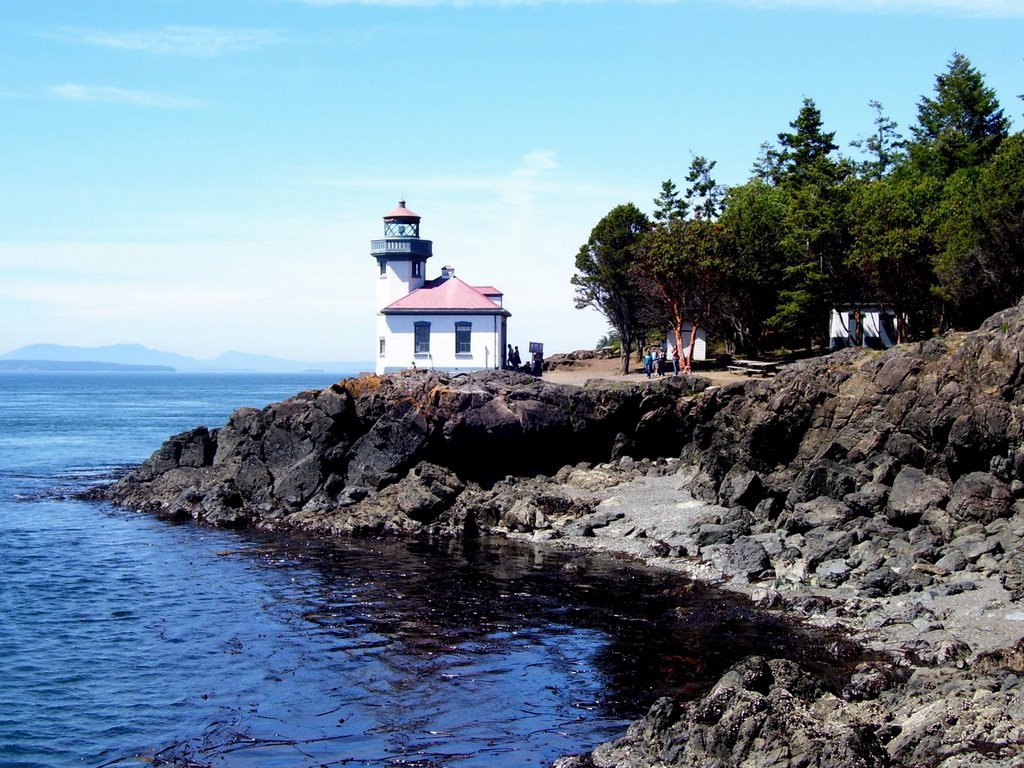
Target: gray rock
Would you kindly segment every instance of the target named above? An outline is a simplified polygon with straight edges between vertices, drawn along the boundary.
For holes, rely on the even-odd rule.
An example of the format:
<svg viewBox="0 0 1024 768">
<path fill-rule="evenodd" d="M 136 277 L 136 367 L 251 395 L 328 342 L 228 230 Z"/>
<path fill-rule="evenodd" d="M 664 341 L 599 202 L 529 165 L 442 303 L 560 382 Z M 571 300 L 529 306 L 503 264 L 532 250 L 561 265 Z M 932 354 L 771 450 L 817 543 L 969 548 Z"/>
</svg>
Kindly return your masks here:
<svg viewBox="0 0 1024 768">
<path fill-rule="evenodd" d="M 926 510 L 931 507 L 942 507 L 948 495 L 948 485 L 942 479 L 927 474 L 922 470 L 915 467 L 904 467 L 895 478 L 887 503 L 887 520 L 898 527 L 909 528 L 917 524 Z"/>
<path fill-rule="evenodd" d="M 694 703 L 672 708 L 670 702 L 659 700 L 646 717 L 632 726 L 624 738 L 597 748 L 592 754 L 593 764 L 601 768 L 653 766 L 754 766 L 838 768 L 879 768 L 890 765 L 889 757 L 872 728 L 827 715 L 833 708 L 816 706 L 824 691 L 789 661 L 750 658 L 731 668 L 705 697 Z"/>
<path fill-rule="evenodd" d="M 823 587 L 830 588 L 834 588 L 846 581 L 852 570 L 845 560 L 839 559 L 835 559 L 822 562 L 818 564 L 815 570 L 815 574 L 818 584 Z"/>
<path fill-rule="evenodd" d="M 1010 514 L 1013 500 L 1006 483 L 989 473 L 973 472 L 959 478 L 953 486 L 946 509 L 953 519 L 960 523 L 970 523 L 977 522 L 986 524 Z"/>
<path fill-rule="evenodd" d="M 1001 584 L 1010 592 L 1012 600 L 1019 601 L 1024 599 L 1024 545 L 1018 544 L 1004 559 L 1000 575 Z"/>
<path fill-rule="evenodd" d="M 905 593 L 910 589 L 904 577 L 889 567 L 881 567 L 858 576 L 857 580 L 864 595 L 868 597 L 878 597 Z"/>
<path fill-rule="evenodd" d="M 789 504 L 795 505 L 820 497 L 828 497 L 841 500 L 846 494 L 854 492 L 861 480 L 857 471 L 836 461 L 822 458 L 811 463 L 799 473 L 788 497 Z"/>
<path fill-rule="evenodd" d="M 738 464 L 725 475 L 718 492 L 719 503 L 727 507 L 741 506 L 753 511 L 766 495 L 766 489 L 762 480 L 758 474 L 751 470 L 743 469 Z"/>
<path fill-rule="evenodd" d="M 833 498 L 820 496 L 812 500 L 796 504 L 790 516 L 786 529 L 791 532 L 803 532 L 818 528 L 837 528 L 853 517 L 852 510 L 844 503 Z"/>
<path fill-rule="evenodd" d="M 758 579 L 766 572 L 771 571 L 771 562 L 767 552 L 761 543 L 751 538 L 743 537 L 732 543 L 723 547 L 713 561 L 718 568 L 732 577 L 744 582 Z"/>
<path fill-rule="evenodd" d="M 954 549 L 949 551 L 935 562 L 935 566 L 949 573 L 961 571 L 967 567 L 968 561 L 964 554 L 958 549 Z"/>
<path fill-rule="evenodd" d="M 695 546 L 702 549 L 709 546 L 720 544 L 729 544 L 735 539 L 735 529 L 727 525 L 713 524 L 701 524 L 698 529 L 691 535 Z"/>
<path fill-rule="evenodd" d="M 878 482 L 870 482 L 862 485 L 854 492 L 848 493 L 842 497 L 843 502 L 858 515 L 868 516 L 884 509 L 888 497 L 889 487 Z"/>
</svg>

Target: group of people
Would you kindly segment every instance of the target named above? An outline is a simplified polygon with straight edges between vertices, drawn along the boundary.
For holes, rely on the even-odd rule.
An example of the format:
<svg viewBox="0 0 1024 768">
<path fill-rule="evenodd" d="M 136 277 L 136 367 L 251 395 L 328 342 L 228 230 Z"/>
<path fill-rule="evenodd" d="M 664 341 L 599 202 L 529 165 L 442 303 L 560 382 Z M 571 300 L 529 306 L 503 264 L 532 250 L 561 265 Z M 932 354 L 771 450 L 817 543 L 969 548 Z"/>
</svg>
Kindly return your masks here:
<svg viewBox="0 0 1024 768">
<path fill-rule="evenodd" d="M 503 368 L 531 374 L 535 376 L 541 376 L 543 368 L 543 355 L 539 350 L 532 353 L 530 361 L 524 364 L 518 347 L 508 344 L 504 359 Z"/>
<path fill-rule="evenodd" d="M 645 353 L 643 359 L 644 367 L 647 378 L 652 378 L 653 375 L 661 376 L 665 375 L 667 363 L 665 351 L 659 346 L 650 348 Z M 671 362 L 673 375 L 679 375 L 681 363 L 678 344 L 672 346 L 671 355 Z"/>
</svg>

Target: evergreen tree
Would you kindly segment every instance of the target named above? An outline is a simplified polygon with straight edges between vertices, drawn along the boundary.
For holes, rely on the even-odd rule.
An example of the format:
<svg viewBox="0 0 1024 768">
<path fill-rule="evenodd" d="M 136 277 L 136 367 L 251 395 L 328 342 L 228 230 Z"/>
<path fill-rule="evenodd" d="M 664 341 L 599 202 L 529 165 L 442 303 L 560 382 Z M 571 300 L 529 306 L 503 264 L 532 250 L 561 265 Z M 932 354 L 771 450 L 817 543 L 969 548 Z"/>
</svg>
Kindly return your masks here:
<svg viewBox="0 0 1024 768">
<path fill-rule="evenodd" d="M 637 290 L 633 271 L 638 255 L 639 243 L 650 228 L 648 217 L 630 202 L 614 208 L 594 227 L 588 240 L 579 250 L 575 263 L 577 273 L 570 280 L 576 288 L 575 304 L 577 308 L 593 307 L 603 314 L 621 337 L 622 373 L 628 373 L 629 355 L 641 329 L 640 313 L 643 298 Z"/>
<path fill-rule="evenodd" d="M 891 170 L 905 159 L 906 151 L 902 135 L 898 133 L 898 124 L 885 116 L 881 102 L 873 100 L 868 103 L 876 114 L 874 122 L 875 130 L 870 136 L 852 141 L 851 146 L 862 149 L 869 157 L 857 165 L 857 170 L 862 178 L 877 180 L 884 178 Z"/>
<path fill-rule="evenodd" d="M 744 185 L 733 187 L 726 194 L 724 211 L 719 221 L 726 231 L 721 262 L 721 278 L 716 304 L 720 329 L 731 349 L 753 357 L 757 357 L 769 318 L 776 314 L 786 261 L 786 192 L 761 180 L 754 179 Z"/>
<path fill-rule="evenodd" d="M 680 196 L 675 184 L 671 179 L 663 181 L 660 195 L 654 201 L 655 208 L 653 214 L 653 220 L 658 225 L 666 225 L 672 221 L 684 219 L 687 215 L 689 208 L 688 202 Z"/>
<path fill-rule="evenodd" d="M 994 312 L 1018 301 L 1024 293 L 1024 136 L 1017 134 L 1006 139 L 990 162 L 980 169 L 960 170 L 945 181 L 942 200 L 937 212 L 937 235 L 941 247 L 934 262 L 938 280 L 935 293 L 946 302 L 945 326 L 973 327 Z"/>
<path fill-rule="evenodd" d="M 776 183 L 786 195 L 786 232 L 783 248 L 787 256 L 776 311 L 769 322 L 777 330 L 788 334 L 793 342 L 810 343 L 825 336 L 829 309 L 836 303 L 856 298 L 856 286 L 849 281 L 844 269 L 847 234 L 844 182 L 850 171 L 847 161 L 833 156 L 837 149 L 833 133 L 824 131 L 821 115 L 812 99 L 805 98 L 798 116 L 791 124 L 793 133 L 779 133 L 779 159 Z"/>
<path fill-rule="evenodd" d="M 848 170 L 843 162 L 835 160 L 832 153 L 840 149 L 834 141 L 834 132 L 824 132 L 821 113 L 812 98 L 804 98 L 802 107 L 797 117 L 790 125 L 792 133 L 778 133 L 779 149 L 775 182 L 797 188 L 812 184 L 820 185 L 837 183 L 844 178 Z"/>
<path fill-rule="evenodd" d="M 859 287 L 859 299 L 880 305 L 884 310 L 892 310 L 898 318 L 897 342 L 930 332 L 936 319 L 932 292 L 935 281 L 931 258 L 935 250 L 935 223 L 933 213 L 942 194 L 942 184 L 933 178 L 904 175 L 894 175 L 878 180 L 864 180 L 852 187 L 847 218 L 850 222 L 852 239 L 847 262 L 852 279 Z"/>
<path fill-rule="evenodd" d="M 971 65 L 966 56 L 955 52 L 946 72 L 936 77 L 935 98 L 922 97 L 918 105 L 918 124 L 912 128 L 914 139 L 909 148 L 911 157 L 920 172 L 946 178 L 961 169 L 974 168 L 983 164 L 993 157 L 1003 139 L 1007 138 L 1009 126 L 994 92 L 985 85 L 983 75 Z"/>
<path fill-rule="evenodd" d="M 714 219 L 720 216 L 725 189 L 717 183 L 711 175 L 717 161 L 708 161 L 704 156 L 697 156 L 692 160 L 687 178 L 691 185 L 686 191 L 687 196 L 697 215 L 706 219 Z"/>
</svg>

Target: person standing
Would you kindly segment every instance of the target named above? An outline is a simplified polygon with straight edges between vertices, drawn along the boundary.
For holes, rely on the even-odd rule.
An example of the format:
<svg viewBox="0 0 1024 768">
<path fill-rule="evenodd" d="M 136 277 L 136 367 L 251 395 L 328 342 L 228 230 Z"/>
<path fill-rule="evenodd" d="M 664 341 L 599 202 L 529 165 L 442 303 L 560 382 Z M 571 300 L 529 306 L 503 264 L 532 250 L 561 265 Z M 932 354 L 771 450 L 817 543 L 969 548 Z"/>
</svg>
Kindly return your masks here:
<svg viewBox="0 0 1024 768">
<path fill-rule="evenodd" d="M 672 357 L 673 371 L 674 375 L 679 375 L 680 371 L 679 350 L 678 343 L 673 345 L 672 353 Z"/>
<path fill-rule="evenodd" d="M 644 356 L 643 360 L 645 371 L 646 377 L 650 380 L 652 373 L 653 356 L 649 348 Z"/>
</svg>

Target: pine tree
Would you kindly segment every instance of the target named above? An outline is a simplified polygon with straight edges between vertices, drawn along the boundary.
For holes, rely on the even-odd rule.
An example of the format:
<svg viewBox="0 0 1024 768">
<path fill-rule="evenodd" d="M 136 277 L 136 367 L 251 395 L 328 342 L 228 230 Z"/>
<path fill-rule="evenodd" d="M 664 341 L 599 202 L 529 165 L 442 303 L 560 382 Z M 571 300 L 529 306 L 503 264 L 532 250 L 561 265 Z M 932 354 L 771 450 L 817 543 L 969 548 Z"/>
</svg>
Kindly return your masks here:
<svg viewBox="0 0 1024 768">
<path fill-rule="evenodd" d="M 654 207 L 653 218 L 655 223 L 660 226 L 664 226 L 674 221 L 682 220 L 686 218 L 689 208 L 687 201 L 680 196 L 675 184 L 671 179 L 663 181 L 660 195 L 654 199 Z"/>
<path fill-rule="evenodd" d="M 920 171 L 946 179 L 961 169 L 976 168 L 990 160 L 1008 134 L 1009 126 L 993 90 L 985 85 L 983 76 L 964 55 L 955 52 L 946 72 L 936 77 L 935 98 L 922 97 L 918 107 L 918 124 L 912 128 L 914 139 L 910 146 L 911 158 Z"/>
<path fill-rule="evenodd" d="M 876 114 L 874 122 L 875 130 L 870 136 L 852 141 L 851 146 L 864 150 L 869 158 L 858 164 L 856 169 L 863 179 L 877 180 L 884 178 L 891 170 L 905 159 L 905 143 L 902 136 L 898 131 L 898 124 L 884 115 L 882 104 L 876 100 L 868 102 Z"/>
</svg>

